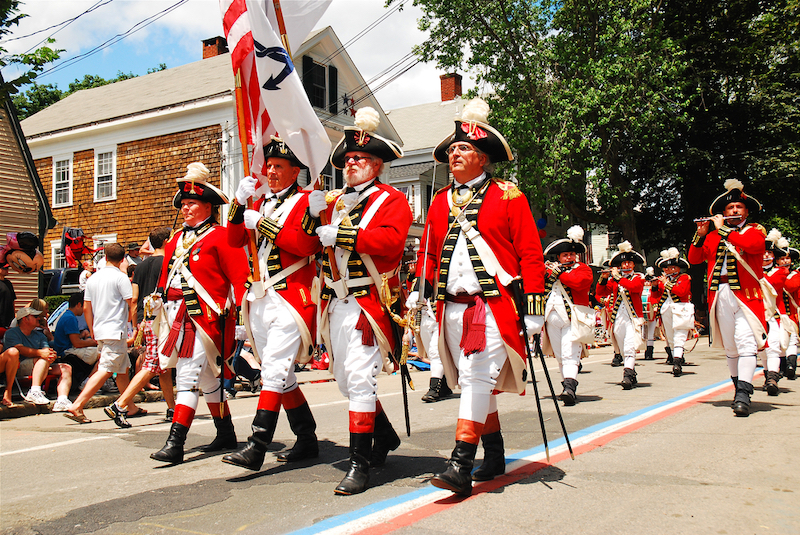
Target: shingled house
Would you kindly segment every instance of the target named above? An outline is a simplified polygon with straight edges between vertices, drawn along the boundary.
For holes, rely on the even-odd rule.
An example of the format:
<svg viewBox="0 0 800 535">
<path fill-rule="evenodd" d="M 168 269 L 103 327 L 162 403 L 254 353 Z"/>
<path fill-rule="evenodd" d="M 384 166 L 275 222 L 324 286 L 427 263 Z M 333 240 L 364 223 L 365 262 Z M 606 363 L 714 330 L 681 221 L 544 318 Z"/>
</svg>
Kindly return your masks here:
<svg viewBox="0 0 800 535">
<path fill-rule="evenodd" d="M 211 181 L 232 197 L 242 174 L 242 154 L 237 134 L 233 71 L 225 40 L 219 37 L 203 41 L 203 60 L 97 88 L 79 91 L 21 122 L 52 210 L 62 225 L 83 228 L 90 248 L 106 242 L 143 242 L 153 227 L 176 224 L 176 211 L 171 204 L 176 178 L 184 176 L 187 164 L 201 160 L 211 171 Z M 356 107 L 371 106 L 381 114 L 380 136 L 400 139 L 331 27 L 313 32 L 293 56 L 309 97 L 333 144 L 339 140 L 343 127 L 352 125 Z M 46 268 L 63 266 L 60 226 L 48 232 L 43 248 Z M 327 168 L 324 172 L 327 187 L 341 187 L 342 175 Z"/>
</svg>

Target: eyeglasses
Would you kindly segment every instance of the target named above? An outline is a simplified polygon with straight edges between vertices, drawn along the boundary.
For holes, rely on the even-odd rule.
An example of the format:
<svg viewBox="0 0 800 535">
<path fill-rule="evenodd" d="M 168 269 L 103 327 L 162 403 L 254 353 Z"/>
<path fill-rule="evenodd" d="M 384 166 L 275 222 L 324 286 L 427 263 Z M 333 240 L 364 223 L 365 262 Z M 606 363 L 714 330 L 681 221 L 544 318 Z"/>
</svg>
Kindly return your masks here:
<svg viewBox="0 0 800 535">
<path fill-rule="evenodd" d="M 468 144 L 456 144 L 449 146 L 446 150 L 446 152 L 449 156 L 455 152 L 464 153 L 472 152 L 476 152 L 476 149 L 472 146 Z"/>
<path fill-rule="evenodd" d="M 367 160 L 372 161 L 372 157 L 367 156 L 367 157 L 360 156 L 356 155 L 352 156 L 345 156 L 345 163 L 347 163 L 352 160 L 354 163 L 358 164 L 363 160 Z"/>
</svg>

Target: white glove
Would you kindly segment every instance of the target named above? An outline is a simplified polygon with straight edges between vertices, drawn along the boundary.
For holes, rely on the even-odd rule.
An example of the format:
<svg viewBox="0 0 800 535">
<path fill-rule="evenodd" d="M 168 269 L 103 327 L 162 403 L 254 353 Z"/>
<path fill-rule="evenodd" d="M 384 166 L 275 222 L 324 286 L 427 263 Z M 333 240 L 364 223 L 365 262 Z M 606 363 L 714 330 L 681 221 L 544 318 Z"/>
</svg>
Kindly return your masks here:
<svg viewBox="0 0 800 535">
<path fill-rule="evenodd" d="M 318 190 L 313 190 L 309 195 L 309 214 L 315 218 L 319 218 L 321 212 L 325 211 L 327 208 L 327 203 L 325 199 L 325 192 Z"/>
<path fill-rule="evenodd" d="M 534 315 L 526 314 L 524 317 L 525 326 L 528 337 L 536 334 L 540 334 L 542 330 L 544 323 L 544 315 Z"/>
<path fill-rule="evenodd" d="M 324 225 L 317 228 L 316 232 L 320 239 L 320 241 L 323 247 L 333 246 L 335 245 L 338 232 L 338 225 Z"/>
<path fill-rule="evenodd" d="M 418 291 L 412 291 L 409 295 L 406 301 L 405 305 L 407 309 L 412 310 L 419 308 L 419 301 L 420 295 Z"/>
<path fill-rule="evenodd" d="M 256 229 L 261 218 L 261 213 L 255 210 L 249 209 L 244 212 L 244 224 L 247 229 Z"/>
<path fill-rule="evenodd" d="M 235 340 L 240 341 L 244 341 L 248 339 L 246 329 L 244 325 L 236 325 L 235 328 Z"/>
<path fill-rule="evenodd" d="M 245 176 L 240 182 L 237 188 L 235 195 L 236 200 L 239 205 L 244 206 L 247 204 L 247 200 L 255 195 L 255 192 L 257 184 L 257 180 L 250 176 Z"/>
</svg>

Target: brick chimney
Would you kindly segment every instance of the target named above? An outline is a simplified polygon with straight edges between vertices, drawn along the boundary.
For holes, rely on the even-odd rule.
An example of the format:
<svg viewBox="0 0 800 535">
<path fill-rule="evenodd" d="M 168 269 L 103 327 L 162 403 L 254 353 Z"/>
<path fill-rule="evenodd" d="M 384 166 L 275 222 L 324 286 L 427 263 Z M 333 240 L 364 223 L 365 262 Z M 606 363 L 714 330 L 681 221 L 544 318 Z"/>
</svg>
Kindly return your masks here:
<svg viewBox="0 0 800 535">
<path fill-rule="evenodd" d="M 462 95 L 462 76 L 456 73 L 449 73 L 440 76 L 441 86 L 441 98 L 442 102 L 450 101 Z"/>
<path fill-rule="evenodd" d="M 203 59 L 214 57 L 228 52 L 227 42 L 225 38 L 218 36 L 210 39 L 203 40 Z"/>
</svg>

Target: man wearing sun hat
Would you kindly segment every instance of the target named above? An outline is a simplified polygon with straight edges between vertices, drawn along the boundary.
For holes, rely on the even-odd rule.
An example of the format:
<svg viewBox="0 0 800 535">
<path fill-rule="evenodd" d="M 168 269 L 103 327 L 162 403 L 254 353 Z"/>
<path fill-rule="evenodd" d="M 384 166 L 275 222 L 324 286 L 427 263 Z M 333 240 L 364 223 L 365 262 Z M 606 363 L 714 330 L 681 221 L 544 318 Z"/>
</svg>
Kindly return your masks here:
<svg viewBox="0 0 800 535">
<path fill-rule="evenodd" d="M 557 255 L 558 262 L 548 264 L 546 274 L 546 288 L 548 295 L 545 313 L 545 335 L 542 342 L 546 353 L 556 356 L 562 378 L 563 391 L 559 397 L 566 406 L 573 406 L 577 401 L 577 379 L 581 357 L 586 345 L 577 339 L 578 319 L 575 315 L 590 311 L 582 320 L 591 322 L 593 331 L 595 318 L 594 310 L 590 308 L 589 293 L 593 280 L 593 273 L 588 265 L 577 260 L 577 255 L 586 253 L 587 249 L 583 241 L 583 229 L 576 225 L 567 230 L 567 238 L 554 241 L 544 251 L 545 255 Z"/>
<path fill-rule="evenodd" d="M 231 354 L 234 345 L 235 307 L 240 305 L 249 273 L 247 258 L 243 248 L 229 246 L 226 228 L 216 224 L 216 206 L 229 203 L 224 193 L 208 182 L 210 173 L 201 162 L 189 164 L 187 174 L 178 180 L 178 190 L 173 199 L 173 206 L 181 211 L 184 221 L 183 226 L 165 245 L 165 258 L 157 288 L 160 299 L 155 299 L 154 308 L 158 315 L 153 327 L 158 336 L 161 369 L 176 367 L 176 405 L 169 436 L 164 447 L 150 456 L 155 460 L 171 463 L 182 463 L 186 437 L 194 417 L 201 389 L 217 430 L 217 437 L 202 451 L 214 451 L 236 448 L 237 442 L 224 391 L 218 377 L 223 371 L 223 360 Z"/>
<path fill-rule="evenodd" d="M 223 462 L 255 470 L 260 469 L 276 428 L 282 405 L 292 430 L 298 438 L 293 448 L 278 455 L 278 461 L 291 462 L 317 457 L 319 451 L 314 417 L 295 377 L 295 362 L 306 363 L 311 359 L 316 327 L 316 307 L 311 298 L 311 286 L 316 273 L 314 256 L 321 249 L 318 238 L 303 231 L 301 222 L 308 209 L 308 193 L 298 187 L 297 179 L 304 166 L 281 138 L 273 136 L 269 144 L 264 147 L 266 183 L 261 187 L 253 177 L 245 177 L 238 186 L 236 200 L 229 213 L 228 234 L 230 245 L 242 248 L 249 242 L 248 229 L 258 231 L 258 250 L 255 260 L 259 262 L 261 280 L 251 286 L 242 307 L 253 354 L 260 361 L 262 387 L 251 428 L 253 432 L 246 445 L 238 451 L 224 456 Z M 254 209 L 246 209 L 249 198 L 255 199 Z"/>
<path fill-rule="evenodd" d="M 612 324 L 611 334 L 623 357 L 624 368 L 623 373 L 622 386 L 624 390 L 631 390 L 637 383 L 635 365 L 636 352 L 645 346 L 642 329 L 644 324 L 643 307 L 641 296 L 644 286 L 644 276 L 634 271 L 635 264 L 645 264 L 645 258 L 633 249 L 632 245 L 626 240 L 618 245 L 618 252 L 613 255 L 609 262 L 611 272 L 601 274 L 596 287 L 596 295 L 600 297 L 613 296 L 613 307 L 610 320 Z"/>
<path fill-rule="evenodd" d="M 681 269 L 689 269 L 689 262 L 681 257 L 677 248 L 673 247 L 662 251 L 655 265 L 662 270 L 662 275 L 653 281 L 651 286 L 660 297 L 654 307 L 656 313 L 661 319 L 667 340 L 667 345 L 672 348 L 672 356 L 673 374 L 676 378 L 682 374 L 682 366 L 685 362 L 683 357 L 685 344 L 689 332 L 694 324 L 694 306 L 691 300 L 691 277 L 686 273 L 682 273 Z"/>
<path fill-rule="evenodd" d="M 688 251 L 688 259 L 691 264 L 707 263 L 709 317 L 713 346 L 724 348 L 732 382 L 736 387 L 733 409 L 736 416 L 748 417 L 750 412 L 750 398 L 753 392 L 752 382 L 757 362 L 756 355 L 767 343 L 767 330 L 762 292 L 758 280 L 763 278 L 762 259 L 765 249 L 766 230 L 760 224 L 748 222 L 747 218 L 761 210 L 761 203 L 743 191 L 743 185 L 739 180 L 729 179 L 724 184 L 726 191 L 713 201 L 709 210 L 711 218 L 697 222 L 697 229 Z M 710 223 L 714 224 L 715 230 L 711 230 Z"/>
<path fill-rule="evenodd" d="M 349 400 L 350 468 L 334 492 L 340 496 L 363 492 L 367 487 L 370 467 L 385 464 L 387 453 L 400 446 L 400 440 L 382 408 L 377 396 L 377 376 L 383 368 L 388 374 L 396 370 L 391 355 L 399 356 L 401 337 L 393 323 L 393 315 L 402 303 L 396 300 L 400 286 L 399 269 L 412 216 L 407 199 L 399 190 L 379 181 L 385 163 L 403 157 L 403 152 L 397 144 L 376 134 L 380 121 L 378 113 L 369 107 L 357 110 L 354 127 L 346 127 L 342 138 L 333 150 L 330 161 L 335 168 L 344 169 L 345 189 L 327 193 L 315 191 L 309 195 L 309 211 L 302 224 L 308 235 L 317 235 L 324 248 L 319 328 L 332 362 L 331 367 L 341 393 Z"/>
<path fill-rule="evenodd" d="M 434 149 L 434 159 L 448 165 L 455 182 L 437 192 L 431 204 L 421 242 L 430 244 L 418 252 L 416 291 L 421 287 L 420 280 L 424 276 L 426 296 L 412 291 L 407 302 L 408 308 L 416 308 L 423 298 L 437 301 L 437 318 L 440 328 L 440 354 L 448 383 L 461 386 L 460 407 L 455 436 L 456 443 L 446 470 L 432 479 L 433 485 L 461 495 L 471 495 L 473 481 L 491 480 L 505 471 L 504 446 L 495 394 L 501 392 L 523 393 L 526 386 L 525 340 L 521 333 L 520 316 L 525 323 L 528 335 L 539 334 L 544 323 L 545 295 L 543 254 L 528 201 L 514 183 L 491 177 L 495 163 L 513 160 L 513 155 L 503 136 L 488 124 L 489 105 L 479 98 L 466 104 L 460 118 L 455 121 L 455 130 Z M 523 310 L 515 306 L 512 286 L 521 277 Z M 483 464 L 471 475 L 479 441 L 484 445 L 485 452 Z"/>
</svg>

